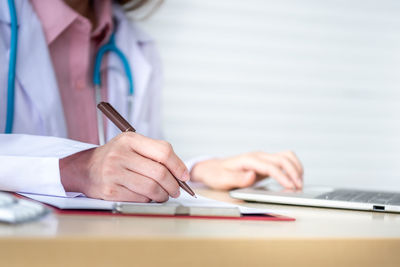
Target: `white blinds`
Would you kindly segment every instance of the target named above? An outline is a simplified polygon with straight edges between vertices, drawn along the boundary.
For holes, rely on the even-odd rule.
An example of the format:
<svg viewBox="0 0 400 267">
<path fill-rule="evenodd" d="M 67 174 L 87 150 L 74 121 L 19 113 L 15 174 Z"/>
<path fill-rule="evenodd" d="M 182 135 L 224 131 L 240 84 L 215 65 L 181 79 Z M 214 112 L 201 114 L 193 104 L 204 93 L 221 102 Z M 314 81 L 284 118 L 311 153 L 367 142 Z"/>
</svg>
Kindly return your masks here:
<svg viewBox="0 0 400 267">
<path fill-rule="evenodd" d="M 346 186 L 361 186 L 367 188 L 400 189 L 400 2 L 393 0 L 382 1 L 374 0 L 299 1 L 291 0 L 272 1 L 254 0 L 243 1 L 235 0 L 167 0 L 162 8 L 152 18 L 140 24 L 157 40 L 164 64 L 165 86 L 163 102 L 165 136 L 174 146 L 176 151 L 185 158 L 203 154 L 228 155 L 253 150 L 277 151 L 291 149 L 298 153 L 305 166 L 307 183 Z"/>
</svg>

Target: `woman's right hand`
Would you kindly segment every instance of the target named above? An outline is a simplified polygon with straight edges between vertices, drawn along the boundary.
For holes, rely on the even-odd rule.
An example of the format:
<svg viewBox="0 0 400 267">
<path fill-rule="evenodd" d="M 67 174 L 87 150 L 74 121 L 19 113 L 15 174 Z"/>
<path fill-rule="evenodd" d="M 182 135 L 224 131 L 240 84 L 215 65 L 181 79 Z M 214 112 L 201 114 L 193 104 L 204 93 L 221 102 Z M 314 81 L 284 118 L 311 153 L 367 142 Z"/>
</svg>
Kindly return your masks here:
<svg viewBox="0 0 400 267">
<path fill-rule="evenodd" d="M 163 202 L 168 200 L 169 196 L 176 198 L 180 193 L 179 186 L 174 176 L 182 181 L 188 181 L 190 178 L 188 170 L 182 161 L 174 152 L 171 145 L 165 141 L 155 140 L 133 132 L 125 132 L 117 136 L 104 145 L 99 147 L 79 152 L 62 159 L 60 159 L 60 169 L 61 181 L 66 191 L 75 192 L 81 192 L 89 197 L 117 201 L 148 202 L 150 201 Z"/>
</svg>

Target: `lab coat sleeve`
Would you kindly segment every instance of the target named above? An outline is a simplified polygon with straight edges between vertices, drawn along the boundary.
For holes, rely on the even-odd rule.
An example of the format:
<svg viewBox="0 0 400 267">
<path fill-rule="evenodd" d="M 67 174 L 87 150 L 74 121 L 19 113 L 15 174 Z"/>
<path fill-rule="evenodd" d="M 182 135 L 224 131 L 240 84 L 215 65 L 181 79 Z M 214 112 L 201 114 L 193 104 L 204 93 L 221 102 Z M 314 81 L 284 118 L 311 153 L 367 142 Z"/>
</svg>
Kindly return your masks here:
<svg viewBox="0 0 400 267">
<path fill-rule="evenodd" d="M 16 192 L 32 193 L 59 196 L 75 196 L 73 192 L 69 193 L 65 191 L 61 183 L 59 167 L 59 159 L 78 152 L 94 147 L 95 145 L 83 143 L 67 139 L 45 136 L 41 136 L 17 134 L 0 134 L 0 190 Z"/>
</svg>

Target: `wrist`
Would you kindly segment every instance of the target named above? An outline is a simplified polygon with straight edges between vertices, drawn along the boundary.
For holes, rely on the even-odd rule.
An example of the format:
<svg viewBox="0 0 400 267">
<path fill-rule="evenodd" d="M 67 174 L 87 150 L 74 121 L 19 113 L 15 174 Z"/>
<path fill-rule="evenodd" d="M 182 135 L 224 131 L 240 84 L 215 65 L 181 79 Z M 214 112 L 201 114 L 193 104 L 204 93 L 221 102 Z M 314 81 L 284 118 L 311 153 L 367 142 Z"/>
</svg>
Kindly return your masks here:
<svg viewBox="0 0 400 267">
<path fill-rule="evenodd" d="M 59 160 L 60 178 L 65 191 L 70 192 L 78 192 L 85 193 L 85 180 L 89 175 L 89 168 L 92 156 L 95 148 L 90 149 L 82 151 L 71 155 L 66 157 Z"/>
<path fill-rule="evenodd" d="M 210 164 L 212 164 L 215 160 L 216 159 L 213 159 L 209 160 L 201 161 L 195 164 L 190 171 L 191 181 L 196 182 L 204 182 L 204 177 L 206 177 L 209 169 Z"/>
</svg>

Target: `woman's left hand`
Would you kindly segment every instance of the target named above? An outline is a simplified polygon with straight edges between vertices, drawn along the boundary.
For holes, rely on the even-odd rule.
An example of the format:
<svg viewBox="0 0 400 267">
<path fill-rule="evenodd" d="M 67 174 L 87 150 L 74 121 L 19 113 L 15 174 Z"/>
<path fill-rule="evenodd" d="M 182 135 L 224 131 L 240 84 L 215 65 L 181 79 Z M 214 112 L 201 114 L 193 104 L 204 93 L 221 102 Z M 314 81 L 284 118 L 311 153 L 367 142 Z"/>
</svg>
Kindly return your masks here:
<svg viewBox="0 0 400 267">
<path fill-rule="evenodd" d="M 235 188 L 240 188 L 247 187 L 264 178 L 268 177 L 272 177 L 277 180 L 280 184 L 286 188 L 293 189 L 301 189 L 303 185 L 303 168 L 297 156 L 290 151 L 272 154 L 261 152 L 253 152 L 223 159 L 213 159 L 200 162 L 193 167 L 191 173 L 192 181 L 196 181 L 201 182 L 210 187 L 216 189 L 229 190 Z"/>
</svg>

